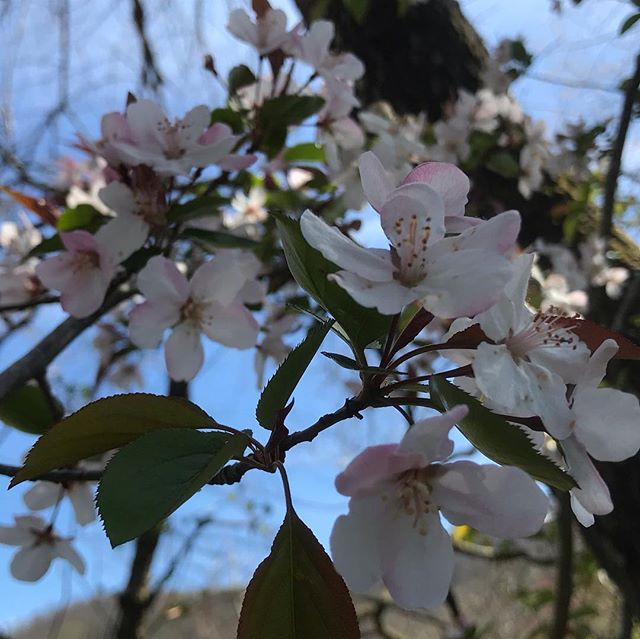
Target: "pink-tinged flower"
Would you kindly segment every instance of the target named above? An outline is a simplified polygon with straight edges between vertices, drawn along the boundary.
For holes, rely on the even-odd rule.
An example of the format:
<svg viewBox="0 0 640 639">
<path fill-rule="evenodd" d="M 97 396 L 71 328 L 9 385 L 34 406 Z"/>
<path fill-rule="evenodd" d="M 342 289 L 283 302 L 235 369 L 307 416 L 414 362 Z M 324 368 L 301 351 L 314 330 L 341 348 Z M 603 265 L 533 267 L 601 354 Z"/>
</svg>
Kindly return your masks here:
<svg viewBox="0 0 640 639">
<path fill-rule="evenodd" d="M 532 313 L 525 304 L 529 277 L 534 255 L 524 255 L 516 260 L 512 279 L 495 305 L 474 319 L 493 343 L 482 342 L 474 354 L 473 367 L 478 388 L 494 409 L 516 416 L 539 415 L 550 434 L 562 440 L 571 434 L 572 415 L 566 400 L 566 383 L 575 383 L 589 358 L 589 348 L 568 329 L 558 326 L 557 321 L 542 313 Z"/>
<path fill-rule="evenodd" d="M 61 241 L 67 250 L 38 264 L 35 270 L 40 281 L 48 288 L 61 291 L 61 307 L 72 316 L 80 318 L 90 315 L 99 309 L 102 304 L 109 285 L 115 273 L 117 264 L 110 249 L 95 236 L 83 230 L 60 233 Z"/>
<path fill-rule="evenodd" d="M 214 341 L 233 348 L 244 349 L 254 347 L 259 329 L 257 322 L 243 304 L 250 283 L 254 281 L 261 265 L 252 254 L 237 250 L 220 250 L 213 260 L 200 266 L 189 282 L 171 260 L 159 256 L 153 257 L 138 276 L 138 288 L 147 300 L 132 311 L 129 325 L 131 341 L 141 348 L 155 348 L 168 327 L 173 329 L 165 345 L 165 359 L 169 375 L 175 380 L 191 380 L 201 368 L 204 359 L 201 332 Z"/>
<path fill-rule="evenodd" d="M 24 503 L 31 510 L 42 510 L 53 507 L 64 497 L 69 497 L 76 521 L 80 526 L 84 526 L 96 520 L 96 514 L 92 490 L 86 482 L 68 482 L 64 486 L 50 482 L 42 481 L 34 484 L 23 496 Z"/>
<path fill-rule="evenodd" d="M 611 388 L 598 387 L 605 377 L 607 364 L 616 354 L 619 345 L 613 340 L 609 339 L 604 341 L 592 355 L 587 364 L 578 371 L 579 376 L 569 395 L 569 405 L 573 418 L 570 437 L 561 441 L 568 469 L 580 487 L 571 491 L 573 509 L 582 525 L 589 526 L 594 522 L 593 514 L 608 514 L 613 508 L 607 487 L 590 460 L 589 456 L 601 461 L 618 462 L 633 456 L 640 450 L 640 404 L 636 396 Z"/>
<path fill-rule="evenodd" d="M 235 9 L 230 13 L 227 28 L 229 32 L 237 38 L 254 46 L 261 56 L 269 53 L 281 47 L 288 37 L 286 14 L 281 10 L 268 9 L 264 15 L 256 18 L 256 22 L 253 22 L 249 15 L 242 9 Z"/>
<path fill-rule="evenodd" d="M 124 165 L 133 166 L 144 164 L 162 175 L 185 175 L 194 167 L 203 168 L 212 164 L 218 164 L 230 169 L 245 168 L 255 160 L 255 156 L 241 156 L 229 155 L 237 139 L 227 125 L 218 122 L 209 127 L 210 111 L 205 105 L 196 107 L 187 113 L 184 118 L 170 121 L 158 105 L 149 100 L 141 100 L 127 106 L 126 114 L 111 113 L 104 116 L 102 122 L 102 138 L 94 147 L 112 166 Z"/>
<path fill-rule="evenodd" d="M 477 314 L 492 305 L 511 276 L 511 264 L 503 255 L 515 241 L 519 227 L 519 215 L 515 212 L 503 213 L 454 237 L 445 238 L 445 198 L 432 187 L 422 182 L 413 182 L 393 189 L 388 176 L 370 170 L 374 155 L 367 153 L 361 157 L 361 175 L 365 193 L 379 213 L 383 230 L 390 243 L 389 250 L 363 248 L 307 210 L 301 217 L 301 229 L 305 239 L 328 259 L 343 269 L 329 276 L 363 306 L 376 308 L 383 314 L 397 314 L 408 304 L 418 301 L 437 317 L 448 318 Z"/>
<path fill-rule="evenodd" d="M 111 250 L 118 262 L 122 262 L 135 251 L 143 246 L 150 232 L 165 226 L 167 206 L 161 181 L 149 168 L 141 166 L 133 170 L 133 189 L 121 182 L 115 181 L 100 190 L 98 195 L 103 204 L 117 215 L 96 233 L 96 238 Z"/>
<path fill-rule="evenodd" d="M 548 508 L 548 499 L 528 475 L 517 468 L 475 464 L 469 461 L 442 463 L 453 453 L 453 443 L 449 436 L 450 429 L 468 413 L 466 406 L 458 406 L 443 415 L 419 421 L 407 432 L 400 443 L 369 447 L 359 454 L 335 480 L 339 492 L 350 497 L 348 514 L 338 517 L 331 535 L 331 550 L 336 567 L 352 590 L 364 593 L 381 580 L 399 606 L 409 609 L 436 607 L 444 601 L 449 590 L 454 564 L 453 548 L 448 534 L 441 523 L 439 512 L 454 525 L 467 524 L 486 534 L 502 538 L 524 537 L 535 533 L 542 527 Z"/>
<path fill-rule="evenodd" d="M 84 574 L 85 568 L 83 560 L 71 545 L 69 539 L 61 538 L 54 533 L 51 527 L 39 517 L 33 516 L 17 516 L 13 527 L 0 526 L 0 543 L 20 547 L 13 559 L 10 566 L 11 573 L 14 578 L 22 581 L 33 582 L 37 581 L 45 575 L 54 559 L 60 558 L 69 562 L 79 574 Z"/>
</svg>

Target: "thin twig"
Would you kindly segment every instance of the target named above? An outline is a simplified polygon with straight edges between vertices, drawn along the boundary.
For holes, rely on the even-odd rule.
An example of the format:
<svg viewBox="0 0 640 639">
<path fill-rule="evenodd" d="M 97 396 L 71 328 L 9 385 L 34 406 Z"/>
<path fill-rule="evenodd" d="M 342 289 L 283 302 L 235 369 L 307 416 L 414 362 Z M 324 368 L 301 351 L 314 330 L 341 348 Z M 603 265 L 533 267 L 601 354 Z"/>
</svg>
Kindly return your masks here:
<svg viewBox="0 0 640 639">
<path fill-rule="evenodd" d="M 636 57 L 635 70 L 625 89 L 624 99 L 616 136 L 611 152 L 609 168 L 606 177 L 604 188 L 604 194 L 600 228 L 600 235 L 607 240 L 611 237 L 612 232 L 615 198 L 623 151 L 632 115 L 633 108 L 640 85 L 640 54 Z"/>
<path fill-rule="evenodd" d="M 572 513 L 568 494 L 562 493 L 557 495 L 559 507 L 557 520 L 558 534 L 558 555 L 553 617 L 549 639 L 563 639 L 567 636 L 573 585 L 573 546 Z"/>
<path fill-rule="evenodd" d="M 106 300 L 99 310 L 85 318 L 80 318 L 69 317 L 38 343 L 25 355 L 3 371 L 0 375 L 0 399 L 22 385 L 29 380 L 45 373 L 47 366 L 61 351 L 86 329 L 93 325 L 98 318 L 131 296 L 133 292 L 115 290 Z"/>
</svg>

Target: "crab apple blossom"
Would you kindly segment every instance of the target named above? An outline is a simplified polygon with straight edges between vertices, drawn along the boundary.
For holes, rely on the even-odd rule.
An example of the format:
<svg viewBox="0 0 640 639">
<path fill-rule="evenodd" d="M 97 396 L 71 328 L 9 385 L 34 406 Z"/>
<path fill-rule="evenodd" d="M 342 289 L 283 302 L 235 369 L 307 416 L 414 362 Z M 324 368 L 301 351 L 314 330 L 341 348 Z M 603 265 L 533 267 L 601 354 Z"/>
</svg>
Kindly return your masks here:
<svg viewBox="0 0 640 639">
<path fill-rule="evenodd" d="M 230 12 L 227 30 L 238 39 L 248 43 L 255 47 L 261 56 L 265 55 L 281 47 L 289 37 L 286 26 L 287 20 L 286 14 L 280 9 L 268 9 L 263 15 L 257 16 L 254 23 L 251 18 L 243 9 L 236 9 Z"/>
<path fill-rule="evenodd" d="M 511 264 L 502 254 L 510 250 L 519 230 L 519 215 L 515 212 L 503 213 L 454 237 L 445 238 L 445 199 L 437 190 L 422 182 L 409 183 L 394 189 L 386 177 L 381 181 L 376 168 L 370 172 L 371 156 L 367 154 L 360 160 L 364 192 L 380 214 L 382 228 L 390 243 L 390 249 L 367 249 L 360 246 L 307 210 L 301 217 L 301 229 L 305 239 L 328 259 L 343 269 L 329 276 L 363 306 L 376 308 L 383 314 L 397 314 L 408 304 L 417 301 L 436 316 L 448 318 L 479 313 L 493 304 L 511 275 Z"/>
<path fill-rule="evenodd" d="M 89 485 L 85 482 L 68 482 L 64 486 L 45 481 L 41 481 L 34 484 L 23 496 L 24 503 L 31 510 L 43 510 L 54 506 L 64 497 L 68 497 L 74 512 L 75 520 L 82 527 L 96 520 L 96 516 L 93 495 Z"/>
<path fill-rule="evenodd" d="M 104 116 L 102 122 L 102 139 L 94 145 L 94 150 L 113 166 L 135 166 L 143 164 L 153 169 L 160 175 L 185 175 L 194 167 L 203 168 L 213 164 L 232 170 L 245 168 L 255 162 L 255 156 L 229 155 L 237 140 L 228 126 L 221 123 L 210 125 L 210 109 L 202 104 L 189 111 L 184 118 L 170 121 L 159 106 L 150 100 L 141 100 L 128 105 L 125 115 L 118 113 L 110 113 Z"/>
<path fill-rule="evenodd" d="M 522 255 L 514 263 L 514 274 L 497 303 L 493 307 L 477 316 L 474 320 L 493 343 L 482 342 L 475 352 L 472 365 L 477 386 L 495 408 L 511 415 L 524 416 L 538 415 L 551 435 L 561 440 L 570 435 L 573 418 L 566 400 L 566 384 L 576 382 L 589 357 L 589 348 L 567 328 L 563 328 L 554 317 L 530 311 L 525 302 L 534 255 Z"/>
<path fill-rule="evenodd" d="M 601 461 L 618 462 L 633 456 L 640 450 L 640 404 L 635 396 L 615 389 L 598 387 L 605 376 L 607 364 L 619 349 L 615 340 L 604 340 L 581 371 L 568 396 L 570 410 L 573 417 L 570 437 L 560 441 L 569 471 L 580 486 L 571 491 L 572 507 L 581 524 L 588 526 L 594 522 L 593 514 L 601 515 L 610 512 L 613 508 L 607 487 L 588 456 Z M 609 426 L 603 429 L 605 422 Z"/>
<path fill-rule="evenodd" d="M 15 516 L 15 524 L 11 527 L 0 526 L 0 543 L 20 547 L 13 559 L 10 566 L 11 573 L 14 578 L 22 581 L 33 582 L 37 581 L 45 575 L 54 559 L 60 558 L 69 562 L 79 574 L 84 574 L 85 568 L 83 560 L 71 545 L 69 540 L 56 535 L 50 526 L 38 516 Z"/>
<path fill-rule="evenodd" d="M 116 271 L 117 262 L 110 248 L 97 237 L 83 229 L 59 234 L 63 244 L 67 250 L 38 264 L 35 269 L 38 277 L 46 287 L 61 291 L 61 307 L 74 317 L 82 318 L 91 315 L 102 305 L 109 285 Z"/>
<path fill-rule="evenodd" d="M 243 304 L 247 294 L 255 292 L 251 285 L 260 269 L 260 263 L 253 255 L 237 250 L 220 250 L 212 261 L 202 264 L 188 281 L 173 262 L 161 256 L 152 257 L 138 276 L 138 288 L 147 300 L 131 311 L 129 326 L 131 341 L 141 348 L 155 348 L 161 340 L 165 329 L 172 328 L 171 334 L 165 343 L 165 357 L 168 373 L 176 381 L 190 381 L 203 365 L 204 353 L 200 333 L 221 344 L 238 349 L 247 349 L 255 346 L 259 325 Z"/>
<path fill-rule="evenodd" d="M 350 588 L 364 593 L 381 580 L 396 603 L 406 609 L 433 608 L 443 603 L 449 591 L 454 565 L 454 558 L 451 540 L 440 519 L 439 512 L 454 525 L 467 524 L 486 534 L 502 538 L 517 538 L 534 534 L 542 527 L 548 508 L 548 499 L 528 475 L 517 468 L 478 464 L 468 461 L 446 462 L 455 447 L 449 436 L 451 428 L 468 413 L 466 406 L 458 406 L 444 414 L 416 422 L 407 432 L 400 443 L 372 446 L 357 455 L 336 479 L 336 490 L 350 498 L 348 514 L 338 517 L 331 534 L 331 550 L 336 567 Z"/>
<path fill-rule="evenodd" d="M 132 170 L 132 188 L 121 182 L 113 181 L 99 191 L 98 195 L 103 204 L 116 214 L 115 218 L 99 229 L 95 236 L 106 245 L 110 247 L 118 262 L 122 262 L 136 250 L 143 246 L 150 232 L 165 226 L 167 207 L 163 188 L 160 180 L 155 173 L 146 167 L 140 166 Z"/>
</svg>

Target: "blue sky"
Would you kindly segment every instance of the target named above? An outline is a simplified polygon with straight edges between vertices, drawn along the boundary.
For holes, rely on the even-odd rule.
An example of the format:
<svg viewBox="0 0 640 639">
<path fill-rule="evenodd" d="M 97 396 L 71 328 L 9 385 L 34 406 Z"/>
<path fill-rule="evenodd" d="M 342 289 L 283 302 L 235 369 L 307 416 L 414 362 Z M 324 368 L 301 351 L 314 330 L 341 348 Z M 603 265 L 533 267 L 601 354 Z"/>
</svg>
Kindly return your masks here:
<svg viewBox="0 0 640 639">
<path fill-rule="evenodd" d="M 75 116 L 59 120 L 58 139 L 39 139 L 37 132 L 45 112 L 57 101 L 59 88 L 55 14 L 39 0 L 23 0 L 0 24 L 0 35 L 8 44 L 0 64 L 0 97 L 5 117 L 24 149 L 39 143 L 38 158 L 45 159 L 53 144 L 68 144 L 77 129 L 95 138 L 101 113 L 122 108 L 127 90 L 139 91 L 137 75 L 139 60 L 129 23 L 129 3 L 100 0 L 91 4 L 72 0 L 72 61 L 69 73 L 69 94 Z M 504 37 L 523 36 L 537 59 L 528 76 L 513 87 L 528 113 L 547 122 L 550 130 L 581 117 L 588 121 L 618 113 L 619 97 L 611 91 L 565 87 L 561 82 L 576 82 L 612 89 L 630 70 L 639 28 L 618 39 L 618 27 L 631 10 L 630 5 L 616 0 L 587 0 L 577 10 L 568 1 L 561 17 L 550 12 L 550 0 L 529 0 L 507 3 L 496 0 L 465 0 L 461 6 L 491 46 Z M 162 558 L 170 558 L 198 514 L 209 512 L 227 523 L 210 529 L 172 582 L 172 587 L 191 588 L 242 583 L 268 550 L 271 534 L 255 534 L 233 524 L 247 517 L 246 502 L 273 504 L 273 513 L 259 516 L 272 532 L 280 522 L 281 487 L 277 478 L 251 472 L 239 487 L 207 489 L 177 513 L 175 530 L 163 540 Z M 195 2 L 158 3 L 158 13 L 149 16 L 149 29 L 157 48 L 159 64 L 167 79 L 165 104 L 170 112 L 180 114 L 200 102 L 216 107 L 223 99 L 222 91 L 200 67 L 203 52 L 213 52 L 222 75 L 240 61 L 256 66 L 250 50 L 227 35 L 223 28 L 229 8 L 243 5 L 239 2 L 199 3 L 204 8 L 199 16 L 194 13 Z M 368 413 L 364 421 L 352 420 L 289 454 L 287 463 L 298 512 L 325 545 L 334 517 L 345 509 L 345 500 L 333 490 L 333 478 L 353 454 L 369 443 L 395 439 L 403 429 L 396 413 L 388 409 Z M 88 570 L 84 579 L 70 574 L 64 566 L 56 566 L 41 582 L 31 586 L 11 580 L 7 567 L 13 550 L 0 545 L 0 631 L 56 605 L 68 597 L 67 583 L 71 583 L 71 600 L 120 587 L 129 547 L 111 551 L 98 524 L 77 532 L 66 508 L 60 518 L 63 531 L 78 535 L 78 546 L 87 559 Z M 242 427 L 253 427 L 256 398 L 252 352 L 236 353 L 210 344 L 204 370 L 192 386 L 192 398 L 220 421 Z M 347 394 L 344 383 L 350 375 L 320 358 L 313 363 L 296 392 L 296 402 L 290 425 L 303 428 L 323 413 L 339 407 Z M 59 311 L 41 312 L 33 327 L 0 345 L 0 367 L 6 367 L 64 317 Z M 79 384 L 94 372 L 95 362 L 85 355 L 92 335 L 84 335 L 56 360 L 54 367 Z M 25 452 L 34 439 L 16 432 L 0 431 L 0 460 L 12 462 Z M 149 391 L 163 392 L 165 385 L 161 352 L 147 354 L 142 368 Z M 8 523 L 11 514 L 23 512 L 20 488 L 7 493 L 0 478 L 0 523 Z M 624 158 L 627 171 L 640 169 L 640 136 L 636 125 Z M 289 3 L 272 0 L 273 5 L 286 9 L 293 23 L 297 16 Z M 196 25 L 193 38 L 184 39 L 184 25 Z M 327 340 L 325 350 L 340 350 L 340 345 Z M 181 18 L 168 20 L 168 12 Z M 20 73 L 8 73 L 15 66 Z"/>
</svg>

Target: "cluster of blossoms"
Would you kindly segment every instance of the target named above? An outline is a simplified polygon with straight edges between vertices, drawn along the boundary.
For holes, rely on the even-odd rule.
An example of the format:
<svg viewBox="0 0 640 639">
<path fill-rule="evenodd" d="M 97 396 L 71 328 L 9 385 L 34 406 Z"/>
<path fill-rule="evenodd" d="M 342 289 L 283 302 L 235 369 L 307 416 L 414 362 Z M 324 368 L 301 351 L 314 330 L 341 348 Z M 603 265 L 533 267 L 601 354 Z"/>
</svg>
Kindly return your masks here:
<svg viewBox="0 0 640 639">
<path fill-rule="evenodd" d="M 591 349 L 580 338 L 570 317 L 559 315 L 552 309 L 585 310 L 587 285 L 601 282 L 613 298 L 627 275 L 608 268 L 600 248 L 581 247 L 585 264 L 578 266 L 573 253 L 540 247 L 554 265 L 551 277 L 534 267 L 534 255 L 517 249 L 521 220 L 517 211 L 505 211 L 486 220 L 465 215 L 471 182 L 455 164 L 470 160 L 473 134 L 496 135 L 496 145 L 519 150 L 519 190 L 526 199 L 541 186 L 550 154 L 542 127 L 528 119 L 505 87 L 460 94 L 442 121 L 429 125 L 424 117 L 397 119 L 382 109 L 363 112 L 354 120 L 354 82 L 364 73 L 355 56 L 330 52 L 334 26 L 324 20 L 288 31 L 284 12 L 268 9 L 253 20 L 240 8 L 230 14 L 229 31 L 255 48 L 261 59 L 282 53 L 276 77 L 243 86 L 229 98 L 229 110 L 256 124 L 262 107 L 275 97 L 323 95 L 325 105 L 315 115 L 316 134 L 343 206 L 361 208 L 366 200 L 377 215 L 387 248 L 366 248 L 350 238 L 347 227 L 332 226 L 309 209 L 298 216 L 301 240 L 337 267 L 327 277 L 361 306 L 397 322 L 416 308 L 431 318 L 426 331 L 439 336 L 429 357 L 439 354 L 460 366 L 448 376 L 475 401 L 504 418 L 557 460 L 576 482 L 570 497 L 575 516 L 586 526 L 613 509 L 610 495 L 592 460 L 621 461 L 640 450 L 640 403 L 631 395 L 599 386 L 619 346 L 610 339 Z M 43 239 L 26 221 L 24 233 L 4 224 L 0 232 L 3 255 L 0 304 L 23 303 L 47 289 L 59 290 L 62 308 L 79 319 L 102 314 L 116 290 L 131 297 L 101 329 L 96 341 L 103 370 L 121 353 L 164 345 L 167 372 L 174 381 L 192 381 L 204 364 L 203 336 L 234 349 L 255 349 L 255 369 L 261 386 L 267 360 L 282 361 L 290 350 L 284 338 L 299 328 L 301 319 L 284 304 L 300 292 L 277 280 L 283 269 L 281 246 L 260 244 L 275 228 L 269 215 L 271 192 L 279 189 L 278 172 L 285 172 L 284 190 L 297 191 L 313 180 L 313 172 L 289 168 L 285 147 L 263 159 L 257 133 L 237 134 L 228 124 L 213 122 L 210 108 L 199 105 L 177 120 L 170 120 L 155 103 L 142 99 L 103 117 L 99 141 L 82 141 L 92 160 L 85 165 L 65 164 L 68 208 L 90 205 L 93 224 L 58 233 L 63 250 L 39 262 L 25 256 Z M 468 407 L 462 404 L 412 424 L 400 443 L 368 447 L 336 478 L 337 491 L 350 498 L 349 512 L 337 519 L 330 540 L 336 567 L 352 589 L 363 592 L 381 580 L 399 605 L 408 608 L 434 607 L 446 598 L 453 572 L 453 547 L 441 515 L 453 525 L 467 524 L 494 538 L 512 538 L 536 534 L 548 516 L 548 497 L 522 469 L 449 460 L 454 449 L 450 431 L 468 417 Z M 16 518 L 15 527 L 0 527 L 0 542 L 20 546 L 10 569 L 17 579 L 38 580 L 56 557 L 67 559 L 81 573 L 85 566 L 71 545 L 41 519 L 30 515 Z M 176 221 L 174 213 L 211 193 L 198 179 L 211 168 L 226 181 L 226 201 L 234 211 L 197 227 L 195 237 L 223 238 L 232 245 L 216 246 L 213 256 L 182 232 L 192 222 Z M 87 484 L 52 485 L 39 482 L 24 498 L 31 510 L 55 507 L 64 494 L 70 498 L 80 526 L 95 519 Z M 526 304 L 530 277 L 537 277 L 543 292 L 543 310 L 536 312 Z M 476 331 L 478 343 L 454 349 L 446 344 L 466 331 Z M 298 86 L 291 77 L 297 61 L 313 69 L 306 83 Z M 139 382 L 136 367 L 121 368 L 119 383 Z M 384 361 L 374 374 L 385 376 L 394 361 Z M 391 381 L 366 390 L 384 395 Z M 264 179 L 241 172 L 259 166 Z M 328 188 L 315 203 L 326 205 Z"/>
<path fill-rule="evenodd" d="M 634 396 L 617 390 L 597 388 L 618 348 L 613 340 L 605 340 L 593 354 L 572 330 L 571 319 L 530 310 L 525 303 L 534 255 L 515 255 L 514 245 L 519 229 L 519 214 L 509 211 L 486 221 L 463 218 L 469 184 L 464 175 L 452 165 L 437 163 L 418 165 L 397 188 L 371 152 L 359 159 L 363 190 L 377 212 L 390 249 L 364 249 L 308 211 L 302 215 L 301 227 L 306 240 L 342 270 L 329 276 L 363 306 L 374 307 L 383 314 L 396 314 L 415 301 L 437 318 L 454 319 L 446 339 L 477 324 L 484 337 L 475 349 L 445 355 L 471 367 L 472 375 L 457 382 L 496 413 L 510 416 L 516 429 L 518 418 L 539 417 L 546 432 L 559 443 L 563 463 L 579 486 L 571 491 L 572 508 L 584 526 L 613 508 L 607 488 L 591 460 L 618 461 L 633 456 L 640 448 L 640 405 Z M 465 415 L 462 406 L 439 418 L 416 423 L 400 445 L 368 448 L 337 478 L 337 490 L 352 497 L 349 514 L 337 521 L 332 538 L 336 564 L 354 590 L 365 589 L 380 577 L 401 606 L 426 608 L 442 602 L 448 590 L 453 565 L 450 544 L 436 514 L 439 508 L 452 523 L 471 523 L 480 530 L 501 537 L 530 535 L 541 527 L 547 507 L 528 476 L 507 477 L 514 469 L 483 469 L 465 461 L 457 475 L 448 465 L 432 464 L 450 455 L 450 442 L 432 441 L 440 427 L 445 438 L 453 424 Z M 521 491 L 513 506 L 497 489 L 503 482 L 512 488 L 520 483 Z M 615 428 L 615 435 L 602 429 L 604 422 Z M 416 558 L 429 556 L 422 565 Z M 441 489 L 451 481 L 450 492 Z"/>
</svg>

